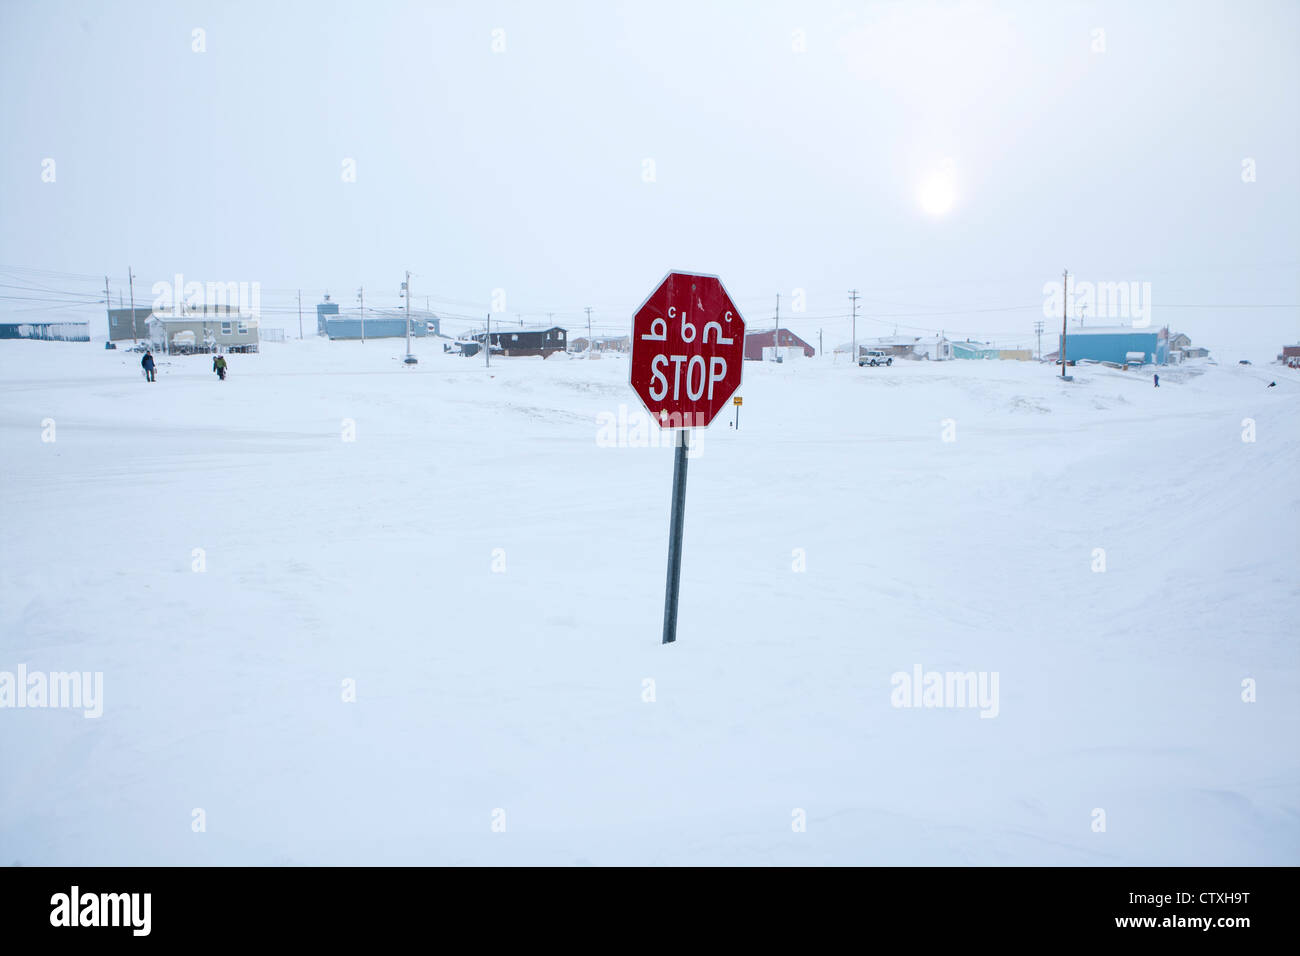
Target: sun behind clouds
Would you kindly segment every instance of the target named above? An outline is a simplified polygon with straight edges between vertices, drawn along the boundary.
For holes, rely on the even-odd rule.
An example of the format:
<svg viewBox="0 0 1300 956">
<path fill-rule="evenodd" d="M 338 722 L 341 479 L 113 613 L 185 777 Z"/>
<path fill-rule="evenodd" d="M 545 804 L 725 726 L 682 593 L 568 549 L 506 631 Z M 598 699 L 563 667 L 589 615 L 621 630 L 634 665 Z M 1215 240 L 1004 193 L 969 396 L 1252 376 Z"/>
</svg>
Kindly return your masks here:
<svg viewBox="0 0 1300 956">
<path fill-rule="evenodd" d="M 955 165 L 952 160 L 945 160 L 938 169 L 923 179 L 917 188 L 917 199 L 923 211 L 929 215 L 937 217 L 945 215 L 951 210 L 957 199 L 955 180 Z"/>
</svg>

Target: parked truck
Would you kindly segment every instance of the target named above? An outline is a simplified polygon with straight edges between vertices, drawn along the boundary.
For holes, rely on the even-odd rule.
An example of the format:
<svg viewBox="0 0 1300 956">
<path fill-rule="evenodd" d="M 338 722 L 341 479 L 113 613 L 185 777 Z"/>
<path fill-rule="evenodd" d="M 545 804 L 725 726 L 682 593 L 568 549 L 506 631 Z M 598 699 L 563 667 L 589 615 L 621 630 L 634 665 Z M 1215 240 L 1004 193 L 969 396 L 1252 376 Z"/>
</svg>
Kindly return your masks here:
<svg viewBox="0 0 1300 956">
<path fill-rule="evenodd" d="M 873 366 L 892 366 L 892 356 L 880 350 L 862 350 L 859 355 L 858 367 Z"/>
</svg>

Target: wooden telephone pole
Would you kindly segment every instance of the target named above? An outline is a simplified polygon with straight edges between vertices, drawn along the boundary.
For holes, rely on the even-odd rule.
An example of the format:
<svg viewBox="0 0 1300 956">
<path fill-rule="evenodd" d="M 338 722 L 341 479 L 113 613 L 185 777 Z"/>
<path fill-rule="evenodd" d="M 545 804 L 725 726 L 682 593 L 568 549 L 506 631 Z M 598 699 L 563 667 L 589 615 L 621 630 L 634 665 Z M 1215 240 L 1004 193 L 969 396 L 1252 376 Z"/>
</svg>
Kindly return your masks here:
<svg viewBox="0 0 1300 956">
<path fill-rule="evenodd" d="M 133 342 L 137 342 L 136 323 L 133 289 L 133 270 L 128 266 L 128 276 L 130 291 L 130 310 L 133 338 Z"/>
<path fill-rule="evenodd" d="M 773 355 L 774 361 L 780 361 L 779 342 L 779 333 L 780 329 L 779 320 L 780 292 L 776 293 L 775 321 L 774 338 L 774 353 Z"/>
<path fill-rule="evenodd" d="M 858 361 L 856 333 L 856 320 L 857 308 L 856 301 L 858 296 L 857 289 L 850 290 L 850 296 L 852 304 L 852 355 L 851 360 L 855 365 Z"/>
<path fill-rule="evenodd" d="M 1063 271 L 1063 322 L 1060 351 L 1060 355 L 1062 367 L 1062 379 L 1067 378 L 1066 349 L 1067 320 L 1068 312 L 1068 270 Z"/>
</svg>

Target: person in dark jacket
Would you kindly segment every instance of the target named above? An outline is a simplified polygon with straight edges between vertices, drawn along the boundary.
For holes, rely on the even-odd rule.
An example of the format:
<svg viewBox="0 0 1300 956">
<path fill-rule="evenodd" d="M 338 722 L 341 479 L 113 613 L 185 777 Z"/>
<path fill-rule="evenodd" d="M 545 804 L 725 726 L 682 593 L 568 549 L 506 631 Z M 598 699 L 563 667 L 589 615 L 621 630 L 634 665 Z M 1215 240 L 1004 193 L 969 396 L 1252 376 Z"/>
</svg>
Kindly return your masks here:
<svg viewBox="0 0 1300 956">
<path fill-rule="evenodd" d="M 1158 373 L 1153 373 L 1154 385 L 1155 389 L 1159 387 L 1159 378 Z"/>
<path fill-rule="evenodd" d="M 151 352 L 147 350 L 141 362 L 148 382 L 156 382 L 155 360 Z"/>
<path fill-rule="evenodd" d="M 224 381 L 226 376 L 227 364 L 225 357 L 221 355 L 217 355 L 214 359 L 214 370 L 218 375 L 219 379 Z"/>
</svg>

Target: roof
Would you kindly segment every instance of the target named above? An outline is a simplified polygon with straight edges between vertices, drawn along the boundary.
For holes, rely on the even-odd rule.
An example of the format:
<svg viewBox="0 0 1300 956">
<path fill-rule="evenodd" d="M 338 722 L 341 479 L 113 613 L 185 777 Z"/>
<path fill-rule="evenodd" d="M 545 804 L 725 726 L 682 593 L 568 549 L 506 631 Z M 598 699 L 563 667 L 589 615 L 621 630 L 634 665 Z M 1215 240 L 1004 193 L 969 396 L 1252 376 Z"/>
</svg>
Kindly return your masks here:
<svg viewBox="0 0 1300 956">
<path fill-rule="evenodd" d="M 926 337 L 900 336 L 891 336 L 876 338 L 861 338 L 857 340 L 858 349 L 869 349 L 884 346 L 908 346 L 917 347 L 934 346 L 944 343 L 953 342 L 948 337 L 938 334 Z M 845 342 L 834 348 L 834 352 L 851 352 L 853 346 L 851 342 Z"/>
<path fill-rule="evenodd" d="M 780 331 L 782 340 L 779 344 L 783 347 L 794 347 L 813 348 L 810 344 L 786 327 L 782 327 Z M 756 344 L 771 343 L 775 340 L 775 329 L 757 330 L 747 330 L 745 336 L 747 345 L 752 339 Z"/>
<path fill-rule="evenodd" d="M 915 344 L 920 338 L 913 336 L 894 335 L 872 338 L 865 338 L 859 339 L 859 346 L 910 346 Z"/>
<path fill-rule="evenodd" d="M 46 318 L 35 320 L 24 320 L 0 319 L 0 324 L 7 327 L 28 326 L 71 325 L 88 325 L 90 320 L 70 318 L 66 319 L 58 318 Z"/>
<path fill-rule="evenodd" d="M 164 324 L 191 324 L 200 323 L 217 324 L 223 322 L 238 321 L 246 324 L 258 322 L 258 317 L 250 314 L 238 313 L 193 313 L 180 316 L 168 314 L 154 314 L 149 317 L 148 322 L 158 322 Z"/>
<path fill-rule="evenodd" d="M 1101 326 L 1078 328 L 1069 328 L 1065 334 L 1069 337 L 1092 335 L 1154 335 L 1159 333 L 1164 327 L 1153 325 L 1143 327 L 1119 326 Z"/>
</svg>

